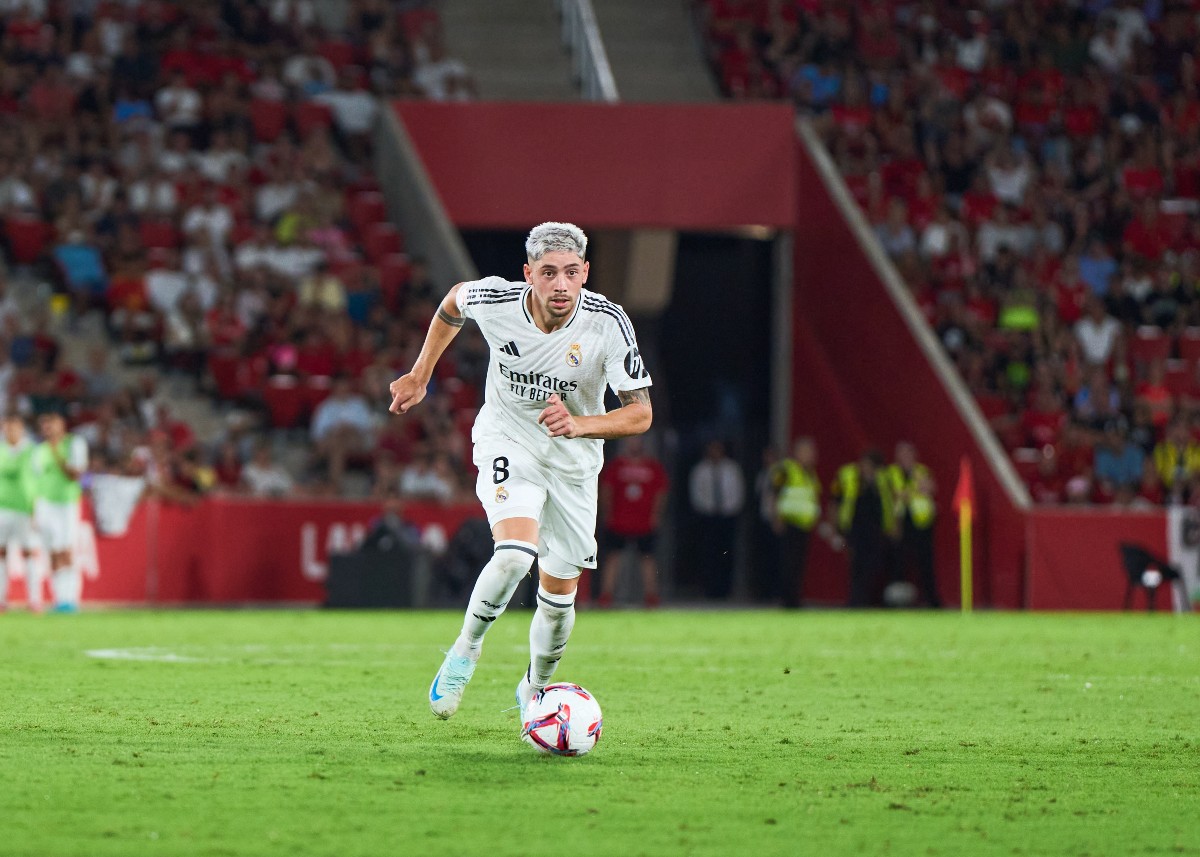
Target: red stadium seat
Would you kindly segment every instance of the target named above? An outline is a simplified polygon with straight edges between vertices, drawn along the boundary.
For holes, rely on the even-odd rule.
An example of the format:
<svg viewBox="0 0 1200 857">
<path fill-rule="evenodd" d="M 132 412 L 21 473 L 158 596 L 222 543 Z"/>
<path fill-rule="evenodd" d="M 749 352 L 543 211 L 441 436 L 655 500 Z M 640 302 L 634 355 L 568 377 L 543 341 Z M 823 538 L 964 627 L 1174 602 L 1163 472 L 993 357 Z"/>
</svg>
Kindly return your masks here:
<svg viewBox="0 0 1200 857">
<path fill-rule="evenodd" d="M 292 117 L 294 125 L 298 135 L 303 138 L 309 136 L 314 130 L 331 127 L 333 121 L 332 112 L 329 107 L 318 102 L 307 101 L 299 104 L 294 108 Z"/>
<path fill-rule="evenodd" d="M 181 236 L 174 223 L 168 220 L 146 220 L 141 223 L 139 231 L 142 243 L 148 249 L 175 249 L 181 244 Z"/>
<path fill-rule="evenodd" d="M 1169 359 L 1165 362 L 1164 371 L 1164 384 L 1173 396 L 1177 398 L 1183 395 L 1191 387 L 1195 364 L 1181 359 Z"/>
<path fill-rule="evenodd" d="M 354 194 L 347 203 L 347 211 L 351 222 L 360 232 L 365 230 L 372 224 L 385 221 L 387 217 L 385 200 L 382 194 L 376 191 L 366 191 Z"/>
<path fill-rule="evenodd" d="M 363 237 L 363 245 L 365 253 L 370 260 L 377 263 L 386 256 L 402 252 L 403 248 L 403 238 L 401 234 L 395 227 L 388 223 L 377 223 L 368 227 Z"/>
<path fill-rule="evenodd" d="M 291 376 L 276 375 L 269 378 L 263 393 L 264 402 L 267 408 L 271 426 L 275 428 L 291 428 L 297 426 L 304 413 L 306 392 L 299 384 L 298 380 Z"/>
<path fill-rule="evenodd" d="M 50 225 L 38 218 L 19 216 L 15 216 L 5 219 L 5 231 L 14 264 L 31 265 L 38 261 L 43 254 L 49 241 L 52 229 Z"/>
<path fill-rule="evenodd" d="M 337 71 L 357 63 L 359 58 L 359 50 L 353 43 L 342 41 L 330 41 L 322 44 L 317 48 L 317 53 L 332 64 Z"/>
<path fill-rule="evenodd" d="M 1162 329 L 1152 326 L 1144 325 L 1138 327 L 1130 343 L 1129 350 L 1129 356 L 1135 370 L 1158 360 L 1166 360 L 1169 356 L 1172 342 Z"/>
<path fill-rule="evenodd" d="M 380 288 L 387 306 L 393 306 L 409 282 L 411 270 L 409 255 L 401 253 L 392 253 L 385 256 L 378 261 L 378 272 Z"/>
<path fill-rule="evenodd" d="M 213 380 L 217 395 L 222 400 L 233 400 L 238 398 L 239 391 L 238 378 L 238 368 L 239 358 L 235 352 L 224 350 L 213 350 L 208 357 L 208 368 Z"/>
<path fill-rule="evenodd" d="M 265 143 L 274 142 L 283 132 L 287 126 L 288 116 L 288 107 L 285 102 L 262 99 L 256 99 L 250 103 L 250 116 L 256 141 Z"/>
<path fill-rule="evenodd" d="M 1180 357 L 1194 367 L 1200 360 L 1200 328 L 1194 327 L 1189 327 L 1183 332 L 1179 338 L 1179 345 Z"/>
</svg>

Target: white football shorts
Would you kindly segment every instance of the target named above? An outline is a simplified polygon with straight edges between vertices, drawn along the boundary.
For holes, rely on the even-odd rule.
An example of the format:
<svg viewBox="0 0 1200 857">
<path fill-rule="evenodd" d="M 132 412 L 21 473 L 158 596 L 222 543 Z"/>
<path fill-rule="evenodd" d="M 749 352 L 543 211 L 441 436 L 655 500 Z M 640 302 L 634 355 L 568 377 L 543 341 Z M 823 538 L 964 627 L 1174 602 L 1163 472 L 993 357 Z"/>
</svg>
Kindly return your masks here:
<svg viewBox="0 0 1200 857">
<path fill-rule="evenodd" d="M 43 500 L 38 502 L 35 507 L 34 520 L 38 533 L 47 551 L 56 552 L 73 550 L 76 545 L 81 513 L 81 505 L 77 502 L 62 504 L 48 502 Z"/>
<path fill-rule="evenodd" d="M 26 550 L 35 550 L 38 545 L 34 532 L 32 522 L 32 516 L 12 509 L 0 509 L 0 547 L 6 548 L 11 545 L 17 545 Z"/>
<path fill-rule="evenodd" d="M 539 568 L 556 578 L 571 579 L 579 576 L 581 568 L 596 568 L 597 477 L 578 484 L 563 480 L 517 443 L 505 438 L 480 438 L 474 445 L 473 460 L 479 471 L 476 491 L 491 526 L 502 520 L 517 517 L 531 517 L 539 522 Z"/>
</svg>

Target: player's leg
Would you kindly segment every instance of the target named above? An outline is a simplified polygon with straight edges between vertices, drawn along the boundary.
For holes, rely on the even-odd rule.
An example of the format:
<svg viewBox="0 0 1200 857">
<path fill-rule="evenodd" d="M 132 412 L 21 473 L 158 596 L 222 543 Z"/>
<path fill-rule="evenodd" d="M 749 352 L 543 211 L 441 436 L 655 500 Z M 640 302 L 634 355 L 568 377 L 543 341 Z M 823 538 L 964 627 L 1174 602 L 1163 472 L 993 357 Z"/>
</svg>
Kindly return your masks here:
<svg viewBox="0 0 1200 857">
<path fill-rule="evenodd" d="M 479 469 L 476 491 L 491 524 L 495 546 L 492 557 L 480 573 L 471 594 L 460 633 L 451 647 L 429 690 L 429 704 L 436 716 L 446 719 L 455 713 L 481 653 L 483 639 L 488 629 L 503 612 L 521 580 L 535 568 L 538 560 L 539 516 L 545 501 L 545 489 L 529 479 L 535 467 L 529 458 L 518 451 L 507 450 L 507 454 L 490 455 L 494 450 L 476 447 L 476 463 Z"/>
<path fill-rule="evenodd" d="M 81 598 L 82 576 L 75 563 L 74 551 L 80 511 L 77 504 L 46 504 L 46 529 L 43 533 L 50 558 L 51 574 L 51 589 L 55 612 L 74 612 L 78 610 Z"/>
<path fill-rule="evenodd" d="M 621 565 L 625 560 L 626 548 L 625 540 L 610 531 L 605 534 L 605 558 L 601 568 L 600 591 L 598 601 L 599 606 L 603 608 L 611 607 L 613 603 L 617 580 L 619 576 Z"/>
<path fill-rule="evenodd" d="M 544 548 L 539 558 L 539 585 L 534 613 L 530 629 L 530 663 L 517 688 L 517 701 L 523 710 L 533 696 L 549 684 L 565 649 L 575 622 L 575 597 L 582 568 L 596 568 L 595 524 L 597 504 L 596 481 L 580 484 L 551 480 L 548 499 L 542 519 L 542 543 Z"/>
<path fill-rule="evenodd" d="M 657 608 L 661 603 L 656 556 L 657 548 L 657 536 L 654 532 L 640 538 L 637 545 L 640 559 L 640 568 L 643 586 L 643 602 L 647 608 Z"/>
</svg>

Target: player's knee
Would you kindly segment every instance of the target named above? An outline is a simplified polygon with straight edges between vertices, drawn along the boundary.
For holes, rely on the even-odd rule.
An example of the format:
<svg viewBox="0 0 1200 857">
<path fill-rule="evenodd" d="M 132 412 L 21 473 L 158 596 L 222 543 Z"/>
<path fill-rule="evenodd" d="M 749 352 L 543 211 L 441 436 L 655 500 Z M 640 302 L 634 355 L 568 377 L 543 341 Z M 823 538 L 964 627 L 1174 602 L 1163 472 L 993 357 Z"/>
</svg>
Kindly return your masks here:
<svg viewBox="0 0 1200 857">
<path fill-rule="evenodd" d="M 506 577 L 513 579 L 518 579 L 529 573 L 535 568 L 537 561 L 537 547 L 531 543 L 517 540 L 505 540 L 496 544 L 491 564 Z"/>
</svg>

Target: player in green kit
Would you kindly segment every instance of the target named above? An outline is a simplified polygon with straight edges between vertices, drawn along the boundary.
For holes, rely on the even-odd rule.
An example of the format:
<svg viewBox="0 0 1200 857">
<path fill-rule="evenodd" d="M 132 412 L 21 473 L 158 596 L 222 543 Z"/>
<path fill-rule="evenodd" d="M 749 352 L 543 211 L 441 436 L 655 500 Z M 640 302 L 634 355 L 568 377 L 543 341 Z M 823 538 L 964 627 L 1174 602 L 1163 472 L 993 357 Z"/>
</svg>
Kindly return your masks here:
<svg viewBox="0 0 1200 857">
<path fill-rule="evenodd" d="M 8 548 L 14 545 L 23 552 L 27 591 L 27 602 L 31 610 L 41 610 L 41 580 L 33 559 L 34 539 L 32 521 L 34 502 L 34 489 L 31 459 L 33 444 L 26 435 L 24 423 L 20 416 L 11 414 L 4 417 L 1 425 L 3 438 L 0 442 L 0 610 L 6 609 L 8 589 Z"/>
<path fill-rule="evenodd" d="M 80 481 L 88 466 L 87 444 L 82 438 L 68 433 L 64 416 L 50 411 L 39 416 L 39 427 L 43 440 L 34 449 L 31 462 L 36 487 L 35 520 L 39 535 L 50 558 L 51 584 L 55 612 L 74 612 L 78 610 L 82 587 L 82 576 L 73 559 L 81 515 L 82 486 Z"/>
</svg>

